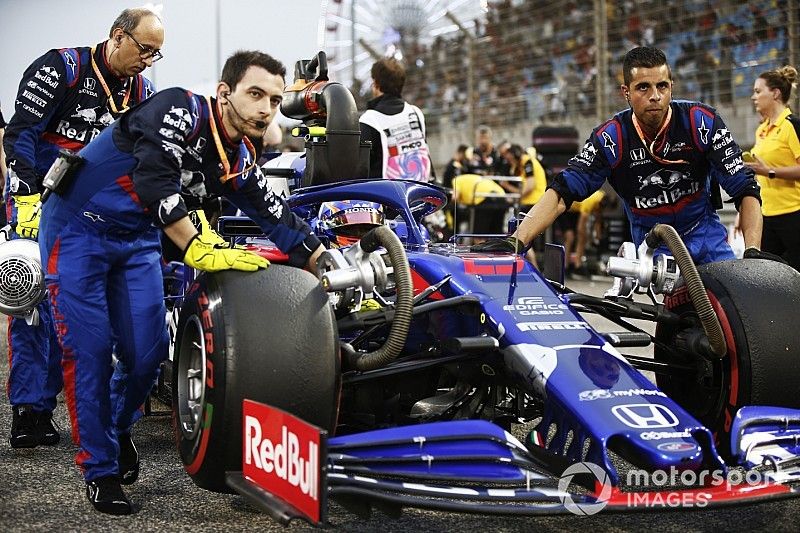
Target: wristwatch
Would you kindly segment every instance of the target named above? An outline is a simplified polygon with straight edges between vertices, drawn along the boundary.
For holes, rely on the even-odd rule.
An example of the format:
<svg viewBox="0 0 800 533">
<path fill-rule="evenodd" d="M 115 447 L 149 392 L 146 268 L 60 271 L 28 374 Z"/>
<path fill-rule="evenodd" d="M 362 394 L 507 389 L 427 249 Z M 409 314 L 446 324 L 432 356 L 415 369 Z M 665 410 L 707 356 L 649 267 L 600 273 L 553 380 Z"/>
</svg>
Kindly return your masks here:
<svg viewBox="0 0 800 533">
<path fill-rule="evenodd" d="M 776 178 L 776 173 L 774 169 L 769 169 L 768 173 L 768 177 L 769 179 L 773 179 Z"/>
</svg>

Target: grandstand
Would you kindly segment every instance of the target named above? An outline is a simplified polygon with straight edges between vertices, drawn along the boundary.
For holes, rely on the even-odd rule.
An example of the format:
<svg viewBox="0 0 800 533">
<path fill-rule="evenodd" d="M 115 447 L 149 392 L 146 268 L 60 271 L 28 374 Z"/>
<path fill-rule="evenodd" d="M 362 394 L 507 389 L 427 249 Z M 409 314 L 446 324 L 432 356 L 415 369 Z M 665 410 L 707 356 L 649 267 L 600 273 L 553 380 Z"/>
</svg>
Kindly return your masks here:
<svg viewBox="0 0 800 533">
<path fill-rule="evenodd" d="M 484 2 L 482 16 L 462 21 L 461 29 L 437 35 L 435 39 L 414 42 L 405 49 L 408 78 L 404 97 L 424 109 L 435 163 L 443 164 L 456 144 L 473 142 L 470 126 L 483 123 L 495 129 L 495 137 L 529 145 L 532 128 L 542 124 L 573 124 L 584 138 L 594 126 L 625 104 L 619 93 L 621 59 L 627 49 L 640 44 L 656 45 L 666 51 L 676 77 L 675 98 L 699 99 L 719 108 L 738 141 L 745 146 L 750 145 L 758 119 L 749 100 L 754 80 L 760 71 L 785 64 L 798 65 L 798 0 L 735 1 L 675 0 L 666 3 L 649 0 L 596 0 L 589 2 L 554 0 L 501 0 Z"/>
</svg>

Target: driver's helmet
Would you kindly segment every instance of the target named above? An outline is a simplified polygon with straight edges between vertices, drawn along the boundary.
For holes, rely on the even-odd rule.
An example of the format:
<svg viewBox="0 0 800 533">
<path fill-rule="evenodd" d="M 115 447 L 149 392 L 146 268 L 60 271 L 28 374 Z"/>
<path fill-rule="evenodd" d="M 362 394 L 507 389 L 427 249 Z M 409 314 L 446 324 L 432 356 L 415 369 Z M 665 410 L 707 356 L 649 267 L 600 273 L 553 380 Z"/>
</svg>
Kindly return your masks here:
<svg viewBox="0 0 800 533">
<path fill-rule="evenodd" d="M 349 246 L 358 242 L 360 238 L 370 230 L 384 224 L 385 218 L 382 207 L 379 203 L 354 200 L 344 200 L 322 203 L 318 214 L 317 225 L 322 234 L 329 239 L 331 247 L 338 247 Z"/>
</svg>

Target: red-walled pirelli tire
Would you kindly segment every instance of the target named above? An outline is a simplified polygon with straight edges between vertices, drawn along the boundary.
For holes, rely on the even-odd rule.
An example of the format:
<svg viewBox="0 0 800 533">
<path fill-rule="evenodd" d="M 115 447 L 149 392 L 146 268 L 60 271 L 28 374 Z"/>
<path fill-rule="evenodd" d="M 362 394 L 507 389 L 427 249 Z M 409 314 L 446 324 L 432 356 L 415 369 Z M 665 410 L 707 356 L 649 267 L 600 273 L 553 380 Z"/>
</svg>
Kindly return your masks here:
<svg viewBox="0 0 800 533">
<path fill-rule="evenodd" d="M 800 274 L 789 266 L 769 260 L 745 259 L 719 262 L 699 266 L 698 271 L 722 326 L 728 350 L 723 358 L 712 361 L 706 375 L 695 378 L 656 375 L 658 387 L 685 408 L 714 432 L 719 449 L 724 454 L 730 454 L 730 429 L 733 418 L 740 407 L 748 405 L 762 405 L 800 408 Z M 683 316 L 696 315 L 685 288 L 665 300 L 667 308 Z M 677 327 L 658 325 L 656 338 L 673 347 Z M 670 361 L 664 351 L 656 348 L 654 357 L 660 361 Z"/>
<path fill-rule="evenodd" d="M 186 471 L 199 487 L 218 492 L 232 492 L 225 485 L 225 471 L 242 469 L 242 401 L 246 398 L 278 407 L 331 432 L 335 427 L 340 387 L 340 358 L 336 322 L 326 294 L 315 277 L 308 272 L 287 266 L 273 264 L 267 269 L 252 273 L 230 271 L 200 276 L 189 292 L 182 308 L 177 330 L 174 356 L 172 397 L 177 447 Z"/>
</svg>

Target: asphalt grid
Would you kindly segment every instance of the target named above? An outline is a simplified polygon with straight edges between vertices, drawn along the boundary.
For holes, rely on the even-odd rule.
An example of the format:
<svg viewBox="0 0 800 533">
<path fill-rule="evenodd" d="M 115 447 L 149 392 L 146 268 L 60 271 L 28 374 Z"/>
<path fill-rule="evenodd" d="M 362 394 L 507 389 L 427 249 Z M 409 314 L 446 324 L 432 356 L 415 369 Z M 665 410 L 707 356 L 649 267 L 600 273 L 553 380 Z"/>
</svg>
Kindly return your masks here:
<svg viewBox="0 0 800 533">
<path fill-rule="evenodd" d="M 75 448 L 69 439 L 69 424 L 63 403 L 56 409 L 55 420 L 61 426 L 62 439 L 60 445 L 29 450 L 11 450 L 7 438 L 11 422 L 11 412 L 4 394 L 0 407 L 0 531 L 194 531 L 285 531 L 283 527 L 250 505 L 241 496 L 216 494 L 197 488 L 182 469 L 173 442 L 171 416 L 146 416 L 137 426 L 134 436 L 142 461 L 141 476 L 135 484 L 125 489 L 136 508 L 135 514 L 125 517 L 111 517 L 95 512 L 84 496 L 84 485 L 73 462 Z M 512 531 L 657 531 L 661 532 L 714 531 L 797 531 L 800 520 L 800 500 L 785 500 L 764 504 L 728 508 L 626 513 L 601 513 L 593 516 L 503 517 L 459 514 L 406 509 L 400 518 L 392 519 L 377 511 L 367 520 L 362 520 L 333 503 L 329 510 L 329 520 L 333 528 L 343 531 L 457 531 L 461 532 Z M 569 283 L 576 291 L 601 294 L 610 284 L 604 280 L 595 282 L 582 281 Z M 0 356 L 0 381 L 7 382 L 8 359 Z M 311 530 L 307 524 L 294 520 L 288 530 Z M 5 335 L 0 335 L 0 349 L 5 350 Z M 155 404 L 156 409 L 167 410 L 166 406 Z"/>
</svg>

